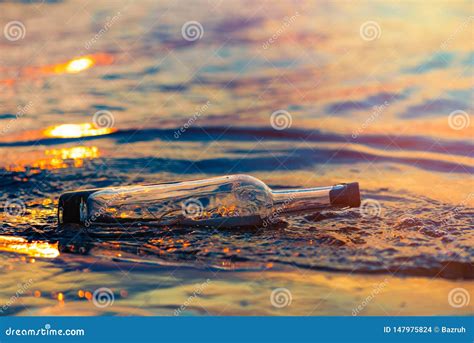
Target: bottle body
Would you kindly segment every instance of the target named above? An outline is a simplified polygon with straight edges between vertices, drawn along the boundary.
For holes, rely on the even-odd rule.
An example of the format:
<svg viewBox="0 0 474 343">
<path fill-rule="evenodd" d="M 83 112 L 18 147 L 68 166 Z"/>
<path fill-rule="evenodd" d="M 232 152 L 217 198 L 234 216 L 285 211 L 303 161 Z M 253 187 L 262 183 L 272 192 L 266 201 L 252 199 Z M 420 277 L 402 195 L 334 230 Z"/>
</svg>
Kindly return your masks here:
<svg viewBox="0 0 474 343">
<path fill-rule="evenodd" d="M 231 175 L 201 180 L 156 185 L 116 187 L 95 191 L 82 201 L 80 207 L 80 221 L 87 226 L 100 223 L 134 222 L 151 223 L 158 225 L 235 226 L 239 223 L 243 226 L 253 226 L 258 225 L 270 214 L 273 203 L 270 190 L 262 181 L 246 175 Z"/>
<path fill-rule="evenodd" d="M 93 224 L 138 222 L 164 226 L 179 225 L 213 227 L 234 227 L 261 226 L 267 220 L 283 213 L 308 209 L 323 209 L 331 206 L 330 193 L 334 187 L 272 191 L 264 182 L 247 175 L 229 175 L 208 179 L 156 185 L 116 187 L 67 193 L 61 196 L 59 206 L 59 223 L 78 222 L 88 226 Z"/>
</svg>

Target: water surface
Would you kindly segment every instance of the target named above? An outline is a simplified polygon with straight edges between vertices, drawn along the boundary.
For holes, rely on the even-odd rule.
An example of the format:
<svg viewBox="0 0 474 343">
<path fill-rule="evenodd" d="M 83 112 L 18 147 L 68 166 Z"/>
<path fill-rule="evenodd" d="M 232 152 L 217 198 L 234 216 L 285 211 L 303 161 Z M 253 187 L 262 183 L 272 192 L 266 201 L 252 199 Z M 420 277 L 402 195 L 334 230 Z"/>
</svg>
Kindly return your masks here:
<svg viewBox="0 0 474 343">
<path fill-rule="evenodd" d="M 429 7 L 422 1 L 353 4 L 339 1 L 231 2 L 207 1 L 183 3 L 146 1 L 118 1 L 111 3 L 56 2 L 0 3 L 0 22 L 3 26 L 15 19 L 24 25 L 24 37 L 17 40 L 0 39 L 0 271 L 0 301 L 8 305 L 2 315 L 188 314 L 237 315 L 279 314 L 284 315 L 350 315 L 370 295 L 377 292 L 358 314 L 405 315 L 472 313 L 472 306 L 452 307 L 447 296 L 454 288 L 472 289 L 474 274 L 473 188 L 474 148 L 472 123 L 473 96 L 472 5 L 469 1 L 439 2 Z M 59 195 L 67 190 L 188 180 L 235 173 L 251 174 L 275 188 L 320 186 L 359 181 L 365 207 L 338 212 L 308 213 L 280 220 L 266 229 L 232 231 L 185 228 L 152 228 L 141 225 L 82 228 L 78 226 L 57 227 L 56 208 Z M 102 308 L 94 305 L 90 295 L 103 286 L 113 291 L 115 304 Z M 284 287 L 292 294 L 292 303 L 282 308 L 271 305 L 271 292 Z M 195 20 L 204 28 L 196 41 L 182 36 L 183 24 Z M 20 298 L 10 301 L 19 289 L 24 290 Z"/>
</svg>

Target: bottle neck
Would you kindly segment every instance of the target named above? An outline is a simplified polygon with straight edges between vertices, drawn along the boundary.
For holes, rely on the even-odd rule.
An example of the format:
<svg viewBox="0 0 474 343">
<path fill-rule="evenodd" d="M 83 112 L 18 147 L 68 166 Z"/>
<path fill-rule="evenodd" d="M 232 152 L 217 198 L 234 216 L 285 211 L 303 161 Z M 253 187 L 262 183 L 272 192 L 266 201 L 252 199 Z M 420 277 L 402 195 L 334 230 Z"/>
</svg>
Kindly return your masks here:
<svg viewBox="0 0 474 343">
<path fill-rule="evenodd" d="M 273 212 L 283 213 L 303 211 L 310 209 L 323 209 L 331 207 L 330 191 L 335 187 L 331 186 L 326 187 L 320 187 L 300 189 L 294 189 L 272 190 L 273 206 Z"/>
<path fill-rule="evenodd" d="M 360 207 L 360 199 L 359 186 L 357 182 L 352 183 L 340 184 L 334 186 L 299 189 L 292 189 L 276 190 L 272 191 L 273 205 L 273 213 L 292 212 L 304 211 L 318 209 L 324 209 L 336 207 Z"/>
</svg>

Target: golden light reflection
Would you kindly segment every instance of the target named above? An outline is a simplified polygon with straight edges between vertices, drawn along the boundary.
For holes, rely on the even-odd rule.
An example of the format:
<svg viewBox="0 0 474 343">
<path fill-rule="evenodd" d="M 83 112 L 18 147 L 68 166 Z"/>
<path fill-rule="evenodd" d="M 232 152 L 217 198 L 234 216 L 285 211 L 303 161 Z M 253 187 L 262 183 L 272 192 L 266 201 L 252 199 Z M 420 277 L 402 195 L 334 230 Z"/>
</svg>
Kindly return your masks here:
<svg viewBox="0 0 474 343">
<path fill-rule="evenodd" d="M 52 65 L 47 65 L 39 68 L 41 73 L 46 74 L 54 73 L 55 74 L 74 73 L 78 73 L 82 71 L 86 70 L 96 65 L 109 65 L 113 63 L 114 59 L 112 55 L 104 53 L 98 53 L 84 56 L 80 56 L 72 59 L 66 62 Z M 36 73 L 36 69 L 34 68 L 30 70 L 29 74 Z"/>
<path fill-rule="evenodd" d="M 82 167 L 84 159 L 93 159 L 99 157 L 99 152 L 98 148 L 94 146 L 90 147 L 82 146 L 77 147 L 67 148 L 47 150 L 46 149 L 45 154 L 55 156 L 52 160 L 57 162 L 59 166 L 66 160 L 74 160 L 74 167 Z"/>
<path fill-rule="evenodd" d="M 34 257 L 51 258 L 55 258 L 60 255 L 58 247 L 58 243 L 52 243 L 37 241 L 29 242 L 25 239 L 20 237 L 8 236 L 0 236 L 0 251 L 13 252 L 30 256 Z"/>
<path fill-rule="evenodd" d="M 45 157 L 37 159 L 33 161 L 19 161 L 14 165 L 5 168 L 10 171 L 21 172 L 31 169 L 50 170 L 55 169 L 66 168 L 72 165 L 77 168 L 82 167 L 85 160 L 98 158 L 100 156 L 99 149 L 95 146 L 90 147 L 86 146 L 78 146 L 74 147 L 57 149 L 49 149 L 44 152 Z M 51 200 L 47 198 L 46 202 L 50 202 Z"/>
<path fill-rule="evenodd" d="M 112 133 L 118 131 L 113 128 L 96 128 L 93 124 L 89 123 L 83 123 L 81 124 L 64 124 L 48 128 L 44 132 L 45 135 L 49 137 L 60 138 L 78 138 L 83 137 L 104 135 Z"/>
<path fill-rule="evenodd" d="M 21 69 L 19 73 L 19 77 L 14 78 L 0 79 L 0 86 L 12 87 L 18 80 L 29 78 L 36 78 L 42 75 L 55 74 L 75 74 L 89 69 L 94 66 L 109 65 L 113 63 L 114 59 L 113 55 L 106 53 L 97 53 L 88 55 L 75 57 L 65 62 L 40 66 L 31 66 Z"/>
<path fill-rule="evenodd" d="M 82 57 L 84 58 L 80 58 L 72 60 L 68 63 L 67 64 L 65 68 L 66 72 L 71 73 L 76 73 L 87 69 L 94 65 L 94 60 L 89 57 Z"/>
</svg>

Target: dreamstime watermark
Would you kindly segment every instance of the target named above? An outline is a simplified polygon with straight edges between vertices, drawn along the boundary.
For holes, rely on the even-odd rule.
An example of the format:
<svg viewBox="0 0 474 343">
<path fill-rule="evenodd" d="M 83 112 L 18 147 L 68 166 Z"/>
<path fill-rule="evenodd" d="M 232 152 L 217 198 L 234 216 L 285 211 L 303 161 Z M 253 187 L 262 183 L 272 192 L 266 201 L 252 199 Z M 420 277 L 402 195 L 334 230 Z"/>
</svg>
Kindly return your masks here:
<svg viewBox="0 0 474 343">
<path fill-rule="evenodd" d="M 192 42 L 198 40 L 202 38 L 204 34 L 204 29 L 202 25 L 197 21 L 189 21 L 185 23 L 184 23 L 181 30 L 182 37 L 187 41 Z"/>
<path fill-rule="evenodd" d="M 4 27 L 4 37 L 8 40 L 14 42 L 12 41 L 17 41 L 21 39 L 24 39 L 26 35 L 26 28 L 24 24 L 20 21 L 9 21 Z"/>
<path fill-rule="evenodd" d="M 11 128 L 15 121 L 16 121 L 21 118 L 27 113 L 31 110 L 33 104 L 30 100 L 26 105 L 22 106 L 21 105 L 17 106 L 17 111 L 14 118 L 9 121 L 6 126 L 3 127 L 1 131 L 1 135 L 5 135 Z"/>
<path fill-rule="evenodd" d="M 198 108 L 191 118 L 182 126 L 177 130 L 174 133 L 174 138 L 176 139 L 180 138 L 183 133 L 192 126 L 197 119 L 204 113 L 208 110 L 211 104 L 212 103 L 208 100 L 205 104 Z"/>
<path fill-rule="evenodd" d="M 365 131 L 365 129 L 377 119 L 379 118 L 379 117 L 388 106 L 389 105 L 388 101 L 385 101 L 382 105 L 374 106 L 371 114 L 358 129 L 353 131 L 352 134 L 352 138 L 354 139 L 358 138 L 359 135 Z"/>
<path fill-rule="evenodd" d="M 287 30 L 300 14 L 297 11 L 293 16 L 289 17 L 285 17 L 284 16 L 283 23 L 271 37 L 262 44 L 262 48 L 266 50 L 267 49 L 275 42 L 276 42 L 281 35 Z"/>
<path fill-rule="evenodd" d="M 379 201 L 372 199 L 366 199 L 361 202 L 361 207 L 360 205 L 359 211 L 362 217 L 367 218 L 373 218 L 378 217 L 380 216 L 382 211 L 382 207 Z"/>
<path fill-rule="evenodd" d="M 277 110 L 272 113 L 270 117 L 270 123 L 273 128 L 274 129 L 279 131 L 287 129 L 291 127 L 292 123 L 292 117 L 290 113 L 288 111 L 284 110 Z"/>
<path fill-rule="evenodd" d="M 467 17 L 448 38 L 449 39 L 445 40 L 441 45 L 440 43 L 440 49 L 444 50 L 448 48 L 451 44 L 451 43 L 455 38 L 458 35 L 462 32 L 468 27 L 470 23 L 474 21 L 474 16 L 472 15 L 468 17 Z"/>
<path fill-rule="evenodd" d="M 43 328 L 29 329 L 17 329 L 10 327 L 5 330 L 5 335 L 8 336 L 85 336 L 85 329 L 53 329 L 50 324 L 45 324 Z"/>
<path fill-rule="evenodd" d="M 13 199 L 15 200 L 7 200 L 4 205 L 4 212 L 7 216 L 12 217 L 21 217 L 25 214 L 26 210 L 26 206 L 24 202 L 22 200 L 18 199 Z"/>
<path fill-rule="evenodd" d="M 282 212 L 286 211 L 287 207 L 288 208 L 295 198 L 295 196 L 291 195 L 279 206 L 264 220 L 262 224 L 264 228 L 276 222 Z"/>
<path fill-rule="evenodd" d="M 369 295 L 356 307 L 352 310 L 352 316 L 357 316 L 382 290 L 387 286 L 389 282 L 387 278 L 385 278 L 384 281 L 376 285 Z"/>
<path fill-rule="evenodd" d="M 81 209 L 80 213 L 85 226 L 88 227 L 100 217 L 106 213 L 110 207 L 110 205 L 125 194 L 124 192 L 116 192 L 108 199 L 107 199 L 103 205 L 99 207 L 99 209 L 95 211 L 89 216 L 88 217 L 87 210 L 85 207 L 85 204 L 81 203 L 82 206 L 79 208 Z"/>
<path fill-rule="evenodd" d="M 174 314 L 175 316 L 179 316 L 187 307 L 191 305 L 194 300 L 203 293 L 210 283 L 211 279 L 207 279 L 206 282 L 200 284 L 186 300 L 179 308 L 175 309 Z"/>
<path fill-rule="evenodd" d="M 202 202 L 195 198 L 190 198 L 185 200 L 181 203 L 181 206 L 183 215 L 187 218 L 195 219 L 201 217 L 203 213 L 204 208 Z"/>
<path fill-rule="evenodd" d="M 270 302 L 274 307 L 279 308 L 283 308 L 291 305 L 292 301 L 292 295 L 289 289 L 285 288 L 276 288 L 271 292 L 270 297 Z"/>
<path fill-rule="evenodd" d="M 114 116 L 111 111 L 105 110 L 98 110 L 93 116 L 93 123 L 96 128 L 111 128 L 115 125 L 115 120 Z"/>
<path fill-rule="evenodd" d="M 362 24 L 361 25 L 359 30 L 360 36 L 363 40 L 368 41 L 372 41 L 377 39 L 381 37 L 382 30 L 381 29 L 380 25 L 375 21 L 367 21 Z"/>
<path fill-rule="evenodd" d="M 106 33 L 122 15 L 120 11 L 119 11 L 112 17 L 107 17 L 105 23 L 101 29 L 89 40 L 85 42 L 84 46 L 86 50 L 88 50 Z"/>
<path fill-rule="evenodd" d="M 459 204 L 457 205 L 441 220 L 440 225 L 444 225 L 447 226 L 451 225 L 455 223 L 455 216 L 467 207 L 469 200 L 474 197 L 474 193 L 469 193 L 467 197 Z"/>
<path fill-rule="evenodd" d="M 3 313 L 7 311 L 10 306 L 14 305 L 23 294 L 33 285 L 34 281 L 35 280 L 30 278 L 27 282 L 22 284 L 18 284 L 18 288 L 14 295 L 10 297 L 7 301 L 0 309 L 0 313 Z"/>
<path fill-rule="evenodd" d="M 470 126 L 470 117 L 468 113 L 462 110 L 456 110 L 452 112 L 451 112 L 448 117 L 448 123 L 451 129 L 456 130 L 461 130 L 466 128 Z"/>
<path fill-rule="evenodd" d="M 113 291 L 111 289 L 104 287 L 102 287 L 97 289 L 93 292 L 92 301 L 95 306 L 99 308 L 104 308 L 113 305 L 115 298 Z"/>
<path fill-rule="evenodd" d="M 448 304 L 454 308 L 459 308 L 464 307 L 469 305 L 470 301 L 470 295 L 468 291 L 466 289 L 462 288 L 454 288 L 449 292 L 448 297 Z"/>
<path fill-rule="evenodd" d="M 456 215 L 468 207 L 468 204 L 471 199 L 474 198 L 474 193 L 469 193 L 460 203 L 451 209 L 449 211 L 447 214 L 443 214 L 438 218 L 435 217 L 434 219 L 439 219 L 439 225 L 440 227 L 449 226 L 455 224 L 456 220 L 455 219 Z M 416 215 L 408 214 L 404 214 L 397 222 L 402 223 L 406 226 L 420 226 L 419 231 L 423 230 L 425 228 L 421 225 L 423 222 L 417 219 Z"/>
</svg>

